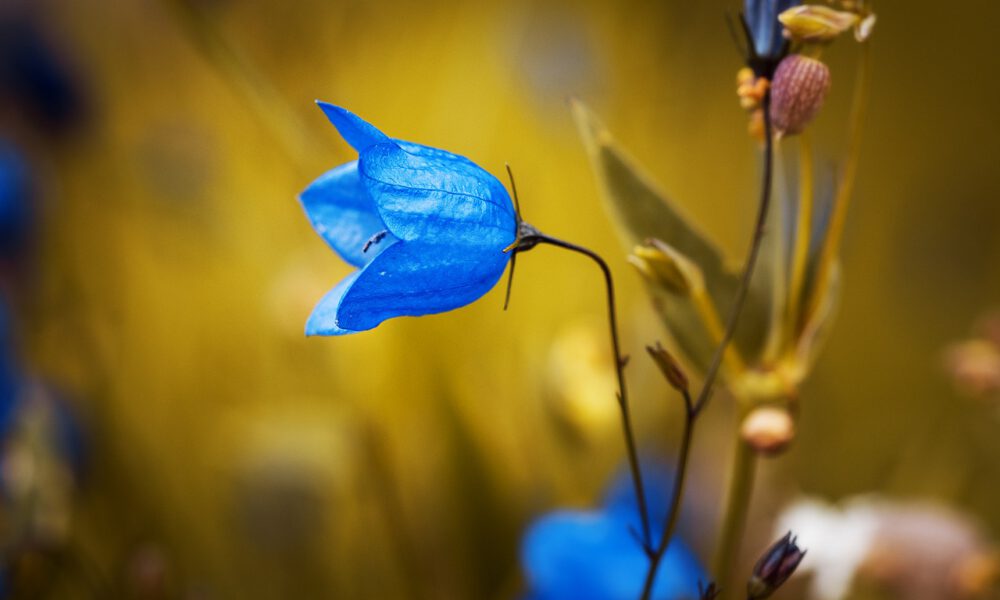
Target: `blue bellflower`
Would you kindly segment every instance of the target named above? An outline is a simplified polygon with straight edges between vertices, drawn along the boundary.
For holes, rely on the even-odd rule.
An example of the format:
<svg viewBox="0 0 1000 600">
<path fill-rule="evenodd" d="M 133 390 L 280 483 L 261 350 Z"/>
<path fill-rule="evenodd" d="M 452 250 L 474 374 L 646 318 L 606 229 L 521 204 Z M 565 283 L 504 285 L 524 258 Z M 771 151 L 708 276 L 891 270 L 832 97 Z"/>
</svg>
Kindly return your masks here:
<svg viewBox="0 0 1000 600">
<path fill-rule="evenodd" d="M 634 532 L 640 531 L 633 485 L 629 476 L 619 476 L 612 486 L 601 509 L 597 511 L 582 511 L 560 510 L 544 515 L 530 526 L 522 540 L 522 558 L 530 593 L 524 600 L 633 600 L 640 596 L 649 565 L 649 560 Z M 699 582 L 707 581 L 707 577 L 696 557 L 678 538 L 674 537 L 660 565 L 652 596 L 653 600 L 676 600 L 699 597 Z M 647 477 L 647 502 L 653 515 L 663 515 L 666 510 L 672 480 L 666 470 L 658 470 L 661 476 Z M 655 525 L 657 530 L 662 527 L 662 518 Z"/>
<path fill-rule="evenodd" d="M 13 420 L 16 409 L 21 383 L 21 378 L 16 363 L 8 311 L 2 299 L 0 299 L 0 441 L 5 436 Z"/>
<path fill-rule="evenodd" d="M 784 42 L 782 33 L 783 28 L 777 16 L 789 8 L 800 4 L 800 0 L 744 0 L 744 18 L 751 34 L 753 47 L 756 55 L 762 59 L 769 60 L 776 59 L 780 55 Z"/>
<path fill-rule="evenodd" d="M 31 224 L 31 184 L 30 169 L 22 154 L 12 145 L 0 138 L 0 258 L 16 254 L 23 246 L 28 236 Z"/>
<path fill-rule="evenodd" d="M 507 189 L 492 175 L 464 157 L 442 150 L 391 138 L 346 109 L 318 101 L 320 107 L 347 143 L 358 152 L 359 158 L 323 174 L 299 196 L 303 207 L 314 228 L 344 260 L 357 268 L 321 300 L 306 323 L 306 335 L 341 335 L 372 329 L 385 320 L 396 316 L 417 316 L 448 311 L 469 304 L 489 291 L 501 277 L 511 255 L 503 251 L 515 241 L 517 218 Z"/>
</svg>

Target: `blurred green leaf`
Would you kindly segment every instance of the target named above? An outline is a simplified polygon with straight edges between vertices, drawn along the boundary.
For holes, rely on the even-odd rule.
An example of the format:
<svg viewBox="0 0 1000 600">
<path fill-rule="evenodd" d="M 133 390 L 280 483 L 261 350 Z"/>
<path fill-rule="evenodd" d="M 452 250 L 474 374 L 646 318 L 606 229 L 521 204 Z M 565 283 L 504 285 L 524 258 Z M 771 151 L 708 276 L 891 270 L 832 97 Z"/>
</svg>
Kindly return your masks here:
<svg viewBox="0 0 1000 600">
<path fill-rule="evenodd" d="M 816 293 L 822 294 L 817 300 L 816 308 L 810 314 L 806 315 L 795 349 L 797 374 L 800 379 L 804 379 L 810 371 L 829 334 L 839 301 L 841 288 L 840 261 L 836 261 L 827 272 L 826 281 L 816 289 Z"/>
<path fill-rule="evenodd" d="M 728 315 L 739 283 L 739 276 L 725 268 L 721 252 L 716 244 L 694 226 L 686 215 L 660 191 L 640 166 L 620 148 L 599 119 L 580 101 L 572 100 L 571 109 L 600 185 L 605 206 L 615 221 L 619 235 L 628 250 L 650 238 L 661 239 L 700 267 L 709 294 L 723 319 Z M 688 300 L 668 291 L 650 285 L 654 303 L 681 349 L 696 367 L 703 369 L 707 366 L 715 346 Z M 743 357 L 757 357 L 763 345 L 770 321 L 768 303 L 758 294 L 759 285 L 753 285 L 734 342 Z"/>
</svg>

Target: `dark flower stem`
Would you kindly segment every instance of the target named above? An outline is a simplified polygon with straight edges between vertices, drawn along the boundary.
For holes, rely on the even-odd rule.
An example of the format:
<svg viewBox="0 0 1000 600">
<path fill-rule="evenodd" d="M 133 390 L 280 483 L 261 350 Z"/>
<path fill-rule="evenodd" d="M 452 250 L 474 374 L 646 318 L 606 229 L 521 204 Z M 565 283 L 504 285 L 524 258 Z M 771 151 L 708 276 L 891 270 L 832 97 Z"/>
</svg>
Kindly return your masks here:
<svg viewBox="0 0 1000 600">
<path fill-rule="evenodd" d="M 650 600 L 658 569 L 675 531 L 680 511 L 691 445 L 696 421 L 710 399 L 726 350 L 734 335 L 749 289 L 764 236 L 770 204 L 773 173 L 773 139 L 770 115 L 770 92 L 763 97 L 762 106 L 764 125 L 764 155 L 763 178 L 757 218 L 738 290 L 729 314 L 722 340 L 716 349 L 696 401 L 692 402 L 689 392 L 683 392 L 686 411 L 685 423 L 679 452 L 671 502 L 661 538 L 650 558 L 650 563 L 640 600 Z M 722 538 L 730 546 L 737 546 L 740 531 L 735 530 Z M 728 556 L 735 552 L 734 548 L 727 547 L 716 549 L 720 556 Z M 725 582 L 727 574 L 716 572 L 715 577 Z M 727 523 L 733 519 L 727 516 Z"/>
<path fill-rule="evenodd" d="M 588 257 L 599 266 L 603 274 L 606 288 L 610 334 L 619 390 L 617 396 L 630 469 L 635 491 L 642 530 L 641 535 L 641 543 L 647 555 L 652 556 L 653 551 L 649 515 L 630 411 L 624 374 L 624 369 L 629 359 L 621 353 L 616 312 L 616 304 L 612 274 L 605 260 L 592 250 L 541 233 L 527 225 L 528 234 L 519 237 L 518 248 L 529 249 L 538 244 L 545 244 L 559 247 Z"/>
</svg>

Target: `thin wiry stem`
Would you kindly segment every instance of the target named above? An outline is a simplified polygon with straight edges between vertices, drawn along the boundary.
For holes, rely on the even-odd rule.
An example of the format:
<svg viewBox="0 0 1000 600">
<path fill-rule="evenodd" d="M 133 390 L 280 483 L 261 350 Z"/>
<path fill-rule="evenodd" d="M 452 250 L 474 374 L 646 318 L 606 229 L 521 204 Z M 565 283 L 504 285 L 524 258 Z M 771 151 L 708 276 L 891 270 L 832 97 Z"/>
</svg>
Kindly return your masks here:
<svg viewBox="0 0 1000 600">
<path fill-rule="evenodd" d="M 653 554 L 649 514 L 631 417 L 624 374 L 624 369 L 628 359 L 621 353 L 616 312 L 616 304 L 612 274 L 605 260 L 592 250 L 566 241 L 543 234 L 532 228 L 531 233 L 520 238 L 517 243 L 518 247 L 531 248 L 538 244 L 545 244 L 558 247 L 587 256 L 600 267 L 605 281 L 611 342 L 617 377 L 618 389 L 617 399 L 620 409 L 623 430 L 630 469 L 636 495 L 641 526 L 641 543 L 648 556 Z"/>
<path fill-rule="evenodd" d="M 724 335 L 714 354 L 696 401 L 692 402 L 689 394 L 684 391 L 686 415 L 672 497 L 662 536 L 651 558 L 640 600 L 650 600 L 659 566 L 668 548 L 679 518 L 690 450 L 697 418 L 705 407 L 709 399 L 727 348 L 732 339 L 744 305 L 763 239 L 770 204 L 773 173 L 773 136 L 769 111 L 770 103 L 769 91 L 762 100 L 765 142 L 763 175 L 757 220 L 744 266 L 741 281 L 729 315 Z M 715 577 L 724 579 L 725 573 L 715 573 Z M 728 554 L 732 549 L 719 549 L 722 554 Z"/>
<path fill-rule="evenodd" d="M 773 167 L 773 138 L 771 121 L 769 112 L 770 102 L 770 91 L 763 98 L 762 105 L 765 142 L 763 176 L 762 188 L 757 218 L 749 249 L 743 270 L 741 281 L 732 305 L 722 341 L 716 349 L 704 380 L 703 386 L 694 405 L 695 413 L 700 412 L 707 403 L 711 395 L 714 383 L 719 371 L 725 351 L 733 337 L 747 296 L 764 235 L 771 198 Z"/>
<path fill-rule="evenodd" d="M 690 451 L 697 414 L 694 409 L 690 393 L 686 390 L 682 391 L 685 403 L 685 422 L 677 460 L 675 479 L 667 517 L 659 543 L 651 557 L 641 596 L 642 600 L 648 600 L 651 596 L 658 568 L 664 556 L 675 531 L 678 522 L 689 460 Z"/>
</svg>

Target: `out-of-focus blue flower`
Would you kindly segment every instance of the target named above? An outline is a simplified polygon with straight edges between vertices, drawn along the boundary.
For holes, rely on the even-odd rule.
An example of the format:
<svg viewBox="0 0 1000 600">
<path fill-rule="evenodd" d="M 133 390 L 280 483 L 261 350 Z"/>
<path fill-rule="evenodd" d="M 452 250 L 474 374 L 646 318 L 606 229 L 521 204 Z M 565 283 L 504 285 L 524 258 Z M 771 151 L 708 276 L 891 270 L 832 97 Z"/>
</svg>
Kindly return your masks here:
<svg viewBox="0 0 1000 600">
<path fill-rule="evenodd" d="M 605 503 L 601 510 L 591 512 L 562 510 L 546 514 L 529 526 L 522 543 L 522 560 L 529 587 L 528 600 L 633 600 L 640 596 L 648 568 L 649 561 L 638 540 L 639 523 L 632 481 L 626 476 L 618 477 L 606 496 Z M 680 539 L 674 538 L 659 568 L 652 598 L 659 600 L 696 599 L 699 595 L 698 584 L 708 579 L 697 559 Z M 647 478 L 647 497 L 656 530 L 661 530 L 671 484 L 667 475 L 659 478 Z"/>
<path fill-rule="evenodd" d="M 9 318 L 6 305 L 0 299 L 0 440 L 10 427 L 15 411 L 20 383 L 20 379 L 15 360 L 11 337 Z"/>
<path fill-rule="evenodd" d="M 9 255 L 21 247 L 27 235 L 31 219 L 31 190 L 30 171 L 27 163 L 15 147 L 0 138 L 0 256 Z"/>
<path fill-rule="evenodd" d="M 764 60 L 777 58 L 781 51 L 784 41 L 782 34 L 782 26 L 778 20 L 778 15 L 790 8 L 799 4 L 800 0 L 744 0 L 744 17 L 751 33 L 754 50 L 757 56 Z"/>
<path fill-rule="evenodd" d="M 469 304 L 490 290 L 501 276 L 511 255 L 503 250 L 515 240 L 517 221 L 509 194 L 495 177 L 465 158 L 442 150 L 390 138 L 346 109 L 321 102 L 317 103 L 343 137 L 359 154 L 358 160 L 340 166 L 319 177 L 299 197 L 314 228 L 344 260 L 359 268 L 342 281 L 318 303 L 306 325 L 306 335 L 340 335 L 371 329 L 387 319 L 399 316 L 416 316 L 448 311 Z"/>
</svg>

